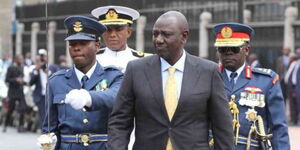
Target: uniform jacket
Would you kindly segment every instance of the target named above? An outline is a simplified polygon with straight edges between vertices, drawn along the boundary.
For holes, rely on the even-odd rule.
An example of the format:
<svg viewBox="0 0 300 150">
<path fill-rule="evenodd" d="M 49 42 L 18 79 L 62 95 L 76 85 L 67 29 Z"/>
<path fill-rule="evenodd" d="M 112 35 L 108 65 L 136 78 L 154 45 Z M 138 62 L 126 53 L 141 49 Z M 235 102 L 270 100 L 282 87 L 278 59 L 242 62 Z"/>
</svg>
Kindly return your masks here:
<svg viewBox="0 0 300 150">
<path fill-rule="evenodd" d="M 112 65 L 116 67 L 122 71 L 122 72 L 126 72 L 125 71 L 127 64 L 129 61 L 144 57 L 145 56 L 150 55 L 143 52 L 134 50 L 130 48 L 127 46 L 125 50 L 121 51 L 114 51 L 112 50 L 107 47 L 99 50 L 96 57 L 99 63 L 103 66 L 108 66 Z"/>
<path fill-rule="evenodd" d="M 232 142 L 233 138 L 230 113 L 228 107 L 223 107 L 228 105 L 225 97 L 222 80 L 216 64 L 200 58 L 191 55 L 187 53 L 183 76 L 181 92 L 178 105 L 175 113 L 171 122 L 169 120 L 165 107 L 163 95 L 160 59 L 158 55 L 154 55 L 129 62 L 126 72 L 109 121 L 109 132 L 108 146 L 110 150 L 126 150 L 130 134 L 132 130 L 135 118 L 135 133 L 136 139 L 132 150 L 165 150 L 168 138 L 170 138 L 173 144 L 174 150 L 208 150 L 208 128 L 211 123 L 213 131 L 216 136 L 216 145 L 218 149 L 227 150 L 233 150 L 233 144 Z"/>
<path fill-rule="evenodd" d="M 255 68 L 250 68 L 250 66 L 246 65 L 245 68 L 239 76 L 232 91 L 229 87 L 229 80 L 224 69 L 222 72 L 222 77 L 224 81 L 226 91 L 228 96 L 235 95 L 235 100 L 238 105 L 239 113 L 239 121 L 241 125 L 239 132 L 241 137 L 248 137 L 249 132 L 251 123 L 246 118 L 246 112 L 249 110 L 250 106 L 241 105 L 240 101 L 241 97 L 241 91 L 248 94 L 250 89 L 252 89 L 254 93 L 261 90 L 262 91 L 257 93 L 264 95 L 264 100 L 265 106 L 261 107 L 255 107 L 255 111 L 257 111 L 257 115 L 260 115 L 263 119 L 265 131 L 268 133 L 272 133 L 273 135 L 271 142 L 273 150 L 290 150 L 288 131 L 286 122 L 285 109 L 285 104 L 283 98 L 278 76 L 276 73 L 269 69 Z M 239 150 L 246 150 L 246 143 L 238 143 L 236 149 Z M 251 145 L 251 150 L 259 150 L 259 148 Z"/>
<path fill-rule="evenodd" d="M 65 104 L 64 101 L 66 95 L 70 90 L 75 89 L 80 89 L 81 85 L 78 80 L 73 67 L 68 70 L 63 70 L 59 71 L 52 76 L 49 80 L 49 85 L 48 92 L 46 95 L 46 104 L 50 103 L 50 115 L 46 110 L 46 116 L 43 125 L 43 133 L 47 133 L 48 129 L 48 116 L 50 119 L 50 132 L 55 132 L 58 137 L 62 134 L 67 135 L 74 135 L 82 133 L 103 134 L 107 134 L 107 127 L 108 117 L 111 111 L 117 92 L 119 88 L 122 77 L 122 73 L 117 69 L 110 67 L 104 68 L 99 64 L 97 63 L 96 69 L 86 84 L 86 90 L 88 90 L 91 96 L 92 100 L 92 107 L 86 112 L 80 110 L 76 110 L 72 108 L 69 104 Z M 97 143 L 91 143 L 88 147 L 84 147 L 82 143 L 58 143 L 58 144 L 62 150 L 69 149 L 89 149 L 106 150 L 106 143 L 102 142 Z M 88 123 L 83 123 L 84 118 L 88 120 Z M 107 89 L 104 87 L 103 82 L 105 82 Z"/>
</svg>

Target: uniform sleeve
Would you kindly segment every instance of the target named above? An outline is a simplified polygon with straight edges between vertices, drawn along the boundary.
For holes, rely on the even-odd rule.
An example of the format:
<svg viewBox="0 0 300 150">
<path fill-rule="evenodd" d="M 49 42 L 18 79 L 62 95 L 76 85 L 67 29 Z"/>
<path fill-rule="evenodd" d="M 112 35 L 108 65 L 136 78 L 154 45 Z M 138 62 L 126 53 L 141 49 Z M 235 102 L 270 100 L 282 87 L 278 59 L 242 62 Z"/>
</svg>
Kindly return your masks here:
<svg viewBox="0 0 300 150">
<path fill-rule="evenodd" d="M 108 149 L 113 150 L 127 150 L 130 137 L 134 124 L 133 125 L 134 117 L 134 105 L 135 97 L 133 91 L 133 86 L 132 67 L 130 61 L 129 63 L 126 70 L 125 75 L 120 88 L 119 92 L 117 96 L 115 105 L 114 105 L 112 113 L 109 119 L 108 130 L 109 137 L 108 138 Z"/>
<path fill-rule="evenodd" d="M 272 139 L 271 141 L 273 150 L 290 150 L 289 137 L 288 133 L 288 129 L 286 121 L 285 109 L 285 105 L 280 85 L 281 84 L 277 81 L 271 88 L 269 92 L 269 97 L 268 95 L 267 99 L 268 115 L 268 121 L 270 124 L 270 131 L 273 135 Z"/>
<path fill-rule="evenodd" d="M 233 140 L 233 134 L 232 125 L 231 123 L 232 119 L 225 93 L 224 84 L 221 78 L 221 75 L 216 66 L 215 68 L 212 75 L 212 79 L 211 98 L 209 102 L 209 115 L 211 122 L 212 130 L 214 137 L 214 149 L 217 150 L 230 150 L 234 149 Z"/>
<path fill-rule="evenodd" d="M 123 74 L 119 71 L 115 71 L 113 75 L 111 83 L 108 89 L 104 91 L 98 91 L 92 90 L 94 91 L 89 91 L 90 94 L 92 99 L 92 106 L 88 109 L 92 110 L 96 110 L 107 109 L 110 111 L 111 111 L 118 91 L 123 77 Z"/>
<path fill-rule="evenodd" d="M 58 116 L 58 112 L 57 108 L 53 102 L 54 100 L 53 92 L 51 88 L 52 88 L 50 83 L 49 85 L 48 83 L 47 87 L 46 96 L 45 95 L 46 99 L 45 106 L 46 104 L 45 111 L 45 117 L 43 120 L 42 129 L 42 133 L 44 134 L 54 132 L 58 139 L 55 150 L 59 149 L 60 143 L 60 133 L 58 129 L 58 123 L 59 125 Z"/>
</svg>

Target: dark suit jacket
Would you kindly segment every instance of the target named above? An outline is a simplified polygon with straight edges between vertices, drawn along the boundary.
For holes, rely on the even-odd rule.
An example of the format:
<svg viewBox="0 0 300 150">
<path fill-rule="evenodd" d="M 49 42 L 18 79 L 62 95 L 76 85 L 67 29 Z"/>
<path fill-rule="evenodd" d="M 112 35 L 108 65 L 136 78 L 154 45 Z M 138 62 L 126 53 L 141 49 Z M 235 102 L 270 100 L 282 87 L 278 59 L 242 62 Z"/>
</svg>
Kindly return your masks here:
<svg viewBox="0 0 300 150">
<path fill-rule="evenodd" d="M 29 81 L 30 86 L 35 85 L 35 88 L 32 95 L 35 103 L 39 103 L 42 99 L 42 98 L 44 95 L 42 93 L 42 86 L 41 81 L 40 74 L 39 70 L 34 70 L 34 71 L 31 76 L 30 83 Z"/>
<path fill-rule="evenodd" d="M 184 71 L 181 92 L 178 105 L 175 113 L 171 122 L 170 122 L 165 108 L 163 94 L 161 69 L 159 56 L 155 55 L 129 62 L 128 66 L 109 121 L 109 131 L 108 146 L 110 150 L 126 150 L 131 132 L 133 128 L 135 118 L 136 127 L 135 132 L 136 139 L 133 150 L 165 150 L 168 138 L 170 137 L 174 150 L 208 150 L 208 131 L 211 124 L 215 140 L 215 148 L 225 150 L 233 150 L 233 134 L 231 122 L 231 116 L 225 94 L 223 81 L 222 81 L 216 64 L 206 60 L 187 54 Z"/>
<path fill-rule="evenodd" d="M 13 99 L 22 99 L 24 98 L 23 87 L 23 83 L 18 83 L 16 79 L 19 77 L 23 77 L 24 76 L 23 71 L 23 66 L 17 66 L 14 64 L 8 68 L 5 81 L 8 83 L 8 98 Z"/>
</svg>

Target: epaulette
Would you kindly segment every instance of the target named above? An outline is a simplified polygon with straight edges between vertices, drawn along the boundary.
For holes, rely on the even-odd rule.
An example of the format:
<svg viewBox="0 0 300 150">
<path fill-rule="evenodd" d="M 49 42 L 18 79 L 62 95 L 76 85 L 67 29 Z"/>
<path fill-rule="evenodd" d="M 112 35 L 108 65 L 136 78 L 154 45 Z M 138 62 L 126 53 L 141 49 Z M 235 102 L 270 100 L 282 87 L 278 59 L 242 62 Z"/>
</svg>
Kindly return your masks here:
<svg viewBox="0 0 300 150">
<path fill-rule="evenodd" d="M 56 76 L 63 75 L 70 70 L 68 69 L 62 69 L 52 74 L 49 78 L 50 79 L 51 79 Z"/>
<path fill-rule="evenodd" d="M 142 51 L 131 50 L 132 54 L 137 57 L 144 57 L 152 55 L 151 53 L 145 53 Z"/>
<path fill-rule="evenodd" d="M 261 68 L 252 68 L 252 72 L 261 74 L 266 75 L 272 77 L 273 77 L 272 74 L 273 71 L 271 69 Z"/>
<path fill-rule="evenodd" d="M 100 48 L 97 52 L 96 54 L 103 54 L 105 50 L 105 48 Z"/>
</svg>

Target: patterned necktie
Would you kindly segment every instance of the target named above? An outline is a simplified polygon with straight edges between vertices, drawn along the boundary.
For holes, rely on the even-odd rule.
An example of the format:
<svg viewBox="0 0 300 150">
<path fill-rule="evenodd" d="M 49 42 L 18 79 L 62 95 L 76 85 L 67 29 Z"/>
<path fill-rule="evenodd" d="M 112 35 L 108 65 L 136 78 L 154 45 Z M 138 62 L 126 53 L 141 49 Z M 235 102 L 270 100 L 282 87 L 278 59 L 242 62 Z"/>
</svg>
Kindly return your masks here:
<svg viewBox="0 0 300 150">
<path fill-rule="evenodd" d="M 88 77 L 85 75 L 84 75 L 81 80 L 81 84 L 83 89 L 86 87 L 86 84 L 88 80 Z"/>
<path fill-rule="evenodd" d="M 237 73 L 236 72 L 232 72 L 230 75 L 230 89 L 233 90 L 235 84 L 234 80 L 237 75 Z"/>
<path fill-rule="evenodd" d="M 174 73 L 176 69 L 172 67 L 171 66 L 168 70 L 169 75 L 167 81 L 165 89 L 165 105 L 168 115 L 170 121 L 171 121 L 176 109 L 178 103 L 177 96 L 177 90 L 176 81 L 174 75 Z M 166 150 L 173 150 L 173 147 L 171 143 L 170 138 L 169 138 L 167 143 Z"/>
</svg>

